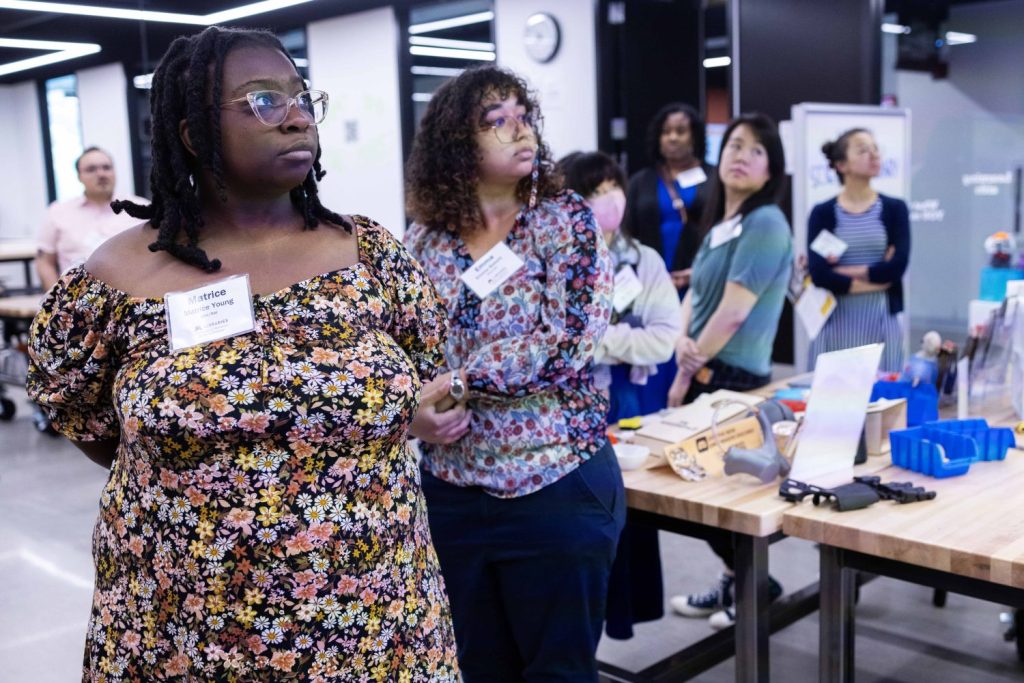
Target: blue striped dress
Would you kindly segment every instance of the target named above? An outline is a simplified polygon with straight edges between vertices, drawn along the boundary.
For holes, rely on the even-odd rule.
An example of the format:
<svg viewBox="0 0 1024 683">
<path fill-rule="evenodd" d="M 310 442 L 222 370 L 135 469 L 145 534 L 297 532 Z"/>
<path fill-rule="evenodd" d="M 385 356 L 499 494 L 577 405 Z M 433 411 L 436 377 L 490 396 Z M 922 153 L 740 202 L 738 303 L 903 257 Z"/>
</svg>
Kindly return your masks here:
<svg viewBox="0 0 1024 683">
<path fill-rule="evenodd" d="M 903 371 L 903 333 L 901 315 L 889 313 L 888 297 L 885 291 L 839 295 L 837 306 L 810 347 L 809 367 L 813 370 L 818 354 L 880 342 L 885 343 L 880 369 L 887 372 Z M 872 265 L 884 259 L 887 246 L 887 233 L 881 218 L 882 204 L 880 199 L 864 213 L 849 213 L 836 203 L 836 223 L 835 234 L 849 246 L 839 261 L 839 265 Z"/>
</svg>

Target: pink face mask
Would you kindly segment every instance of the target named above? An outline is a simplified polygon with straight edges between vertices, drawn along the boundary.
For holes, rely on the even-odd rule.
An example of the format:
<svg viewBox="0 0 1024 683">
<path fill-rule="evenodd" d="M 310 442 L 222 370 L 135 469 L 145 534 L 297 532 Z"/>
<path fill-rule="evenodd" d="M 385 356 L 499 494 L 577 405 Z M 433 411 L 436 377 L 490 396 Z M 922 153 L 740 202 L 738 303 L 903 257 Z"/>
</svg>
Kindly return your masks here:
<svg viewBox="0 0 1024 683">
<path fill-rule="evenodd" d="M 624 216 L 626 198 L 622 189 L 617 187 L 599 196 L 590 198 L 587 201 L 601 230 L 608 233 L 618 232 Z"/>
</svg>

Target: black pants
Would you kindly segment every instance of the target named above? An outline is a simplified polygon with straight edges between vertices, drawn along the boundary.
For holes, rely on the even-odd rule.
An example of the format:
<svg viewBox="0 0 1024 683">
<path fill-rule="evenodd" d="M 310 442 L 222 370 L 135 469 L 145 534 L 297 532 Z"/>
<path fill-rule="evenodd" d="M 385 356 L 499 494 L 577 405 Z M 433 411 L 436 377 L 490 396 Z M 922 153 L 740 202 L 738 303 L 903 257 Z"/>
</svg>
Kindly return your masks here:
<svg viewBox="0 0 1024 683">
<path fill-rule="evenodd" d="M 694 401 L 699 395 L 716 391 L 722 389 L 737 391 L 749 391 L 764 386 L 770 382 L 770 375 L 757 375 L 713 359 L 706 366 L 711 372 L 711 378 L 707 384 L 703 384 L 694 379 L 684 399 L 684 404 Z M 708 541 L 711 548 L 723 561 L 730 570 L 734 569 L 734 550 L 731 532 L 722 531 Z"/>
<path fill-rule="evenodd" d="M 457 487 L 423 472 L 423 490 L 427 501 L 431 532 L 450 600 L 460 666 L 465 683 L 517 681 L 582 683 L 597 681 L 596 652 L 605 611 L 608 577 L 625 518 L 626 502 L 621 473 L 612 448 L 608 444 L 593 457 L 561 479 L 530 495 L 509 499 L 495 498 L 477 487 Z"/>
</svg>

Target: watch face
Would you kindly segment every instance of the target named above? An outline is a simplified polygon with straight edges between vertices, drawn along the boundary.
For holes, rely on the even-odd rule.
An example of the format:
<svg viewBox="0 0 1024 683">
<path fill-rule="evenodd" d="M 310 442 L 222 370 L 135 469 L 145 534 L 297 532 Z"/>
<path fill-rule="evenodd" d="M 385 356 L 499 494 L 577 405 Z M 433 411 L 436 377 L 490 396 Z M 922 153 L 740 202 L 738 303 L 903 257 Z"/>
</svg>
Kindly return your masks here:
<svg viewBox="0 0 1024 683">
<path fill-rule="evenodd" d="M 531 58 L 539 62 L 547 62 L 552 60 L 557 53 L 560 42 L 560 29 L 557 21 L 552 15 L 545 13 L 537 13 L 530 16 L 527 20 L 524 35 L 524 46 L 527 53 Z"/>
</svg>

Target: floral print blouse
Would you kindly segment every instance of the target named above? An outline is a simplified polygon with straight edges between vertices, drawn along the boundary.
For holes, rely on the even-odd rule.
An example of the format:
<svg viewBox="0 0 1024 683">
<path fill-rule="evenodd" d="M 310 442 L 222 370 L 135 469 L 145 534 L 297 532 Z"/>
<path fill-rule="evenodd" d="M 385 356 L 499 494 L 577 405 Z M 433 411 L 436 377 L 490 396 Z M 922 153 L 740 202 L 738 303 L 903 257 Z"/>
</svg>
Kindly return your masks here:
<svg viewBox="0 0 1024 683">
<path fill-rule="evenodd" d="M 474 262 L 461 238 L 449 231 L 433 230 L 414 222 L 406 236 L 406 244 L 428 273 L 447 308 L 450 329 L 446 355 L 451 367 L 466 369 L 472 418 L 468 434 L 452 445 L 423 445 L 424 466 L 436 477 L 458 486 L 478 485 L 491 495 L 504 498 L 523 496 L 561 479 L 604 446 L 607 399 L 593 384 L 593 357 L 610 319 L 612 270 L 607 248 L 591 212 L 578 195 L 567 191 L 519 213 L 505 243 L 526 264 L 482 301 L 459 277 Z"/>
<path fill-rule="evenodd" d="M 458 681 L 448 603 L 428 528 L 417 463 L 407 443 L 407 428 L 418 405 L 419 382 L 433 377 L 441 364 L 445 321 L 433 287 L 402 246 L 378 225 L 357 216 L 358 263 L 252 299 L 257 326 L 254 332 L 170 353 L 162 299 L 133 298 L 75 267 L 50 291 L 32 329 L 28 390 L 62 432 L 75 441 L 119 439 L 118 454 L 103 492 L 93 538 L 95 591 L 86 640 L 83 680 L 107 683 L 165 681 Z"/>
</svg>

